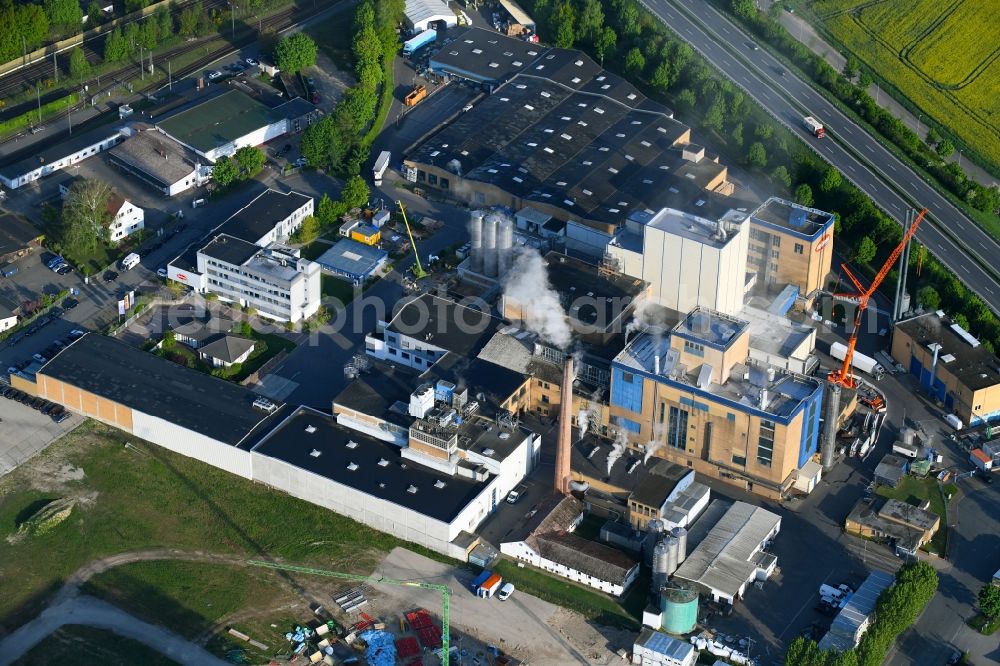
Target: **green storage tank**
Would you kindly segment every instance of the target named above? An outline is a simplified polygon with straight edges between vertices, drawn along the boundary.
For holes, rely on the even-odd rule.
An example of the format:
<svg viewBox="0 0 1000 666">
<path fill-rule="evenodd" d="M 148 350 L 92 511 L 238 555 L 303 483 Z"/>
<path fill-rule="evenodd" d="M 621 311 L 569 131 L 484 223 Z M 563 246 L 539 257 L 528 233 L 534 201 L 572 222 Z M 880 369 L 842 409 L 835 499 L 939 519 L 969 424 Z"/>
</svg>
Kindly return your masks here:
<svg viewBox="0 0 1000 666">
<path fill-rule="evenodd" d="M 697 622 L 698 610 L 698 593 L 694 590 L 675 583 L 671 583 L 661 591 L 661 607 L 662 611 L 661 618 L 662 629 L 669 634 L 680 635 L 690 633 L 694 629 Z"/>
</svg>

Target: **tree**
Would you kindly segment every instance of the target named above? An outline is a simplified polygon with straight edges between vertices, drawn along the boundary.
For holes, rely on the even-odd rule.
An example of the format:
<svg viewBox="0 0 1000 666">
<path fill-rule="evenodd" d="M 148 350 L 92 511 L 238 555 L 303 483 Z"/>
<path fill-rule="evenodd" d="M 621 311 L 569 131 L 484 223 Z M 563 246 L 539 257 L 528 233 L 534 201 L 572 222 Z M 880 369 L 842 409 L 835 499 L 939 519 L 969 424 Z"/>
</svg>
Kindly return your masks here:
<svg viewBox="0 0 1000 666">
<path fill-rule="evenodd" d="M 244 146 L 235 151 L 233 158 L 238 171 L 240 179 L 244 180 L 254 178 L 262 169 L 266 161 L 265 155 L 259 148 L 252 146 Z"/>
<path fill-rule="evenodd" d="M 626 74 L 632 76 L 640 75 L 643 71 L 646 63 L 645 58 L 639 49 L 634 47 L 626 53 L 625 60 L 625 66 Z"/>
<path fill-rule="evenodd" d="M 355 66 L 356 70 L 363 67 L 380 64 L 383 52 L 383 48 L 378 38 L 374 27 L 364 28 L 355 35 L 352 48 L 355 58 Z"/>
<path fill-rule="evenodd" d="M 702 118 L 702 125 L 706 128 L 718 131 L 722 130 L 725 117 L 725 105 L 722 93 L 716 95 L 714 100 Z"/>
<path fill-rule="evenodd" d="M 792 180 L 790 175 L 786 167 L 781 165 L 772 170 L 771 176 L 775 181 L 783 184 L 786 188 L 790 188 Z"/>
<path fill-rule="evenodd" d="M 140 45 L 147 50 L 151 50 L 155 48 L 158 42 L 158 23 L 152 16 L 141 23 L 137 40 Z"/>
<path fill-rule="evenodd" d="M 928 146 L 933 147 L 940 142 L 942 138 L 938 131 L 931 125 L 927 130 L 925 142 Z"/>
<path fill-rule="evenodd" d="M 124 61 L 129 56 L 129 48 L 120 29 L 116 27 L 106 38 L 104 52 L 104 60 L 109 63 L 116 63 Z"/>
<path fill-rule="evenodd" d="M 334 223 L 340 215 L 336 202 L 331 199 L 328 194 L 324 193 L 316 207 L 316 216 L 321 227 L 326 227 Z"/>
<path fill-rule="evenodd" d="M 633 0 L 614 0 L 612 3 L 613 15 L 617 15 L 618 19 L 618 23 L 621 33 L 625 36 L 634 36 L 639 34 L 641 30 L 641 15 L 637 3 Z"/>
<path fill-rule="evenodd" d="M 316 240 L 320 232 L 320 224 L 318 218 L 310 215 L 304 218 L 301 226 L 293 233 L 291 238 L 293 242 L 306 245 L 311 243 Z"/>
<path fill-rule="evenodd" d="M 91 66 L 85 55 L 80 47 L 74 47 L 70 53 L 69 60 L 69 69 L 71 77 L 77 81 L 81 81 L 89 75 L 91 70 Z"/>
<path fill-rule="evenodd" d="M 138 48 L 141 38 L 141 30 L 138 23 L 133 22 L 126 25 L 123 31 L 123 37 L 127 47 L 128 53 L 130 56 L 138 52 Z"/>
<path fill-rule="evenodd" d="M 668 62 L 661 62 L 654 70 L 650 80 L 651 85 L 664 93 L 666 93 L 670 85 L 670 67 Z"/>
<path fill-rule="evenodd" d="M 948 139 L 942 139 L 936 146 L 935 150 L 939 157 L 944 159 L 951 155 L 955 150 L 954 144 Z"/>
<path fill-rule="evenodd" d="M 227 188 L 239 179 L 239 169 L 235 162 L 227 156 L 221 156 L 215 163 L 212 170 L 212 177 L 217 186 L 222 189 Z"/>
<path fill-rule="evenodd" d="M 111 214 L 108 210 L 108 203 L 111 196 L 111 187 L 108 183 L 95 179 L 81 179 L 72 185 L 63 202 L 61 225 L 57 235 L 66 252 L 78 256 L 85 255 L 95 252 L 101 244 L 109 242 Z"/>
<path fill-rule="evenodd" d="M 772 125 L 768 123 L 763 123 L 755 127 L 754 136 L 760 139 L 767 140 L 772 138 L 774 131 L 774 129 Z"/>
<path fill-rule="evenodd" d="M 552 25 L 552 30 L 555 45 L 560 48 L 571 48 L 576 40 L 576 13 L 573 6 L 569 0 L 563 0 L 556 7 L 550 20 Z"/>
<path fill-rule="evenodd" d="M 757 12 L 756 6 L 754 0 L 731 0 L 731 10 L 738 16 L 745 19 L 751 19 L 755 17 Z"/>
<path fill-rule="evenodd" d="M 95 0 L 91 0 L 86 13 L 87 19 L 86 27 L 91 28 L 96 27 L 102 23 L 104 19 L 104 13 L 100 4 Z"/>
<path fill-rule="evenodd" d="M 790 643 L 786 653 L 785 662 L 785 666 L 823 666 L 825 659 L 820 651 L 816 642 L 808 638 L 799 636 Z"/>
<path fill-rule="evenodd" d="M 867 91 L 874 81 L 872 76 L 868 69 L 862 67 L 859 72 L 858 77 L 858 87 L 863 91 Z"/>
<path fill-rule="evenodd" d="M 877 246 L 870 236 L 865 235 L 861 240 L 855 252 L 854 261 L 859 264 L 866 265 L 873 260 L 877 252 Z"/>
<path fill-rule="evenodd" d="M 199 31 L 200 19 L 200 14 L 196 11 L 197 5 L 194 7 L 190 7 L 182 11 L 178 20 L 178 33 L 181 37 L 186 38 L 197 36 Z"/>
<path fill-rule="evenodd" d="M 684 88 L 678 92 L 674 98 L 674 104 L 678 111 L 685 113 L 692 111 L 695 107 L 697 103 L 697 99 L 695 94 L 690 88 Z"/>
<path fill-rule="evenodd" d="M 762 168 L 767 165 L 767 155 L 763 144 L 759 141 L 753 143 L 750 147 L 747 156 L 747 164 L 754 167 Z"/>
<path fill-rule="evenodd" d="M 810 207 L 814 204 L 814 198 L 812 188 L 807 184 L 803 183 L 796 188 L 794 194 L 794 198 L 795 202 L 803 206 Z"/>
<path fill-rule="evenodd" d="M 313 39 L 303 32 L 299 32 L 282 39 L 277 43 L 274 50 L 275 64 L 283 71 L 290 73 L 296 73 L 307 67 L 315 65 L 318 52 L 317 46 Z"/>
<path fill-rule="evenodd" d="M 614 49 L 617 43 L 617 34 L 611 27 L 605 26 L 599 33 L 594 41 L 594 46 L 595 52 L 602 66 L 603 66 L 605 56 Z"/>
<path fill-rule="evenodd" d="M 124 5 L 126 13 L 129 13 L 140 10 L 146 7 L 150 4 L 150 0 L 125 0 Z"/>
<path fill-rule="evenodd" d="M 839 188 L 842 183 L 842 177 L 840 172 L 835 168 L 831 166 L 824 171 L 819 187 L 821 191 L 825 193 L 830 193 Z"/>
<path fill-rule="evenodd" d="M 174 31 L 174 26 L 173 19 L 168 8 L 163 5 L 159 5 L 153 13 L 153 18 L 156 23 L 158 33 L 162 39 L 166 39 L 172 35 Z"/>
<path fill-rule="evenodd" d="M 743 126 L 743 122 L 738 122 L 731 131 L 730 136 L 737 147 L 741 147 L 744 145 Z"/>
<path fill-rule="evenodd" d="M 73 33 L 80 32 L 82 24 L 82 9 L 78 0 L 45 0 L 43 4 L 44 11 L 51 25 L 56 26 Z"/>
<path fill-rule="evenodd" d="M 992 582 L 987 582 L 979 592 L 978 597 L 979 607 L 983 614 L 992 619 L 1000 617 L 1000 588 L 992 584 Z"/>
<path fill-rule="evenodd" d="M 174 347 L 176 343 L 176 335 L 173 329 L 168 329 L 164 332 L 162 340 L 161 349 L 168 350 Z"/>
<path fill-rule="evenodd" d="M 929 285 L 920 289 L 917 294 L 917 302 L 927 310 L 935 310 L 939 309 L 941 301 L 940 296 L 934 287 Z"/>
<path fill-rule="evenodd" d="M 587 38 L 591 43 L 595 43 L 596 39 L 599 35 L 605 21 L 605 17 L 600 0 L 582 0 L 580 11 L 578 17 L 578 34 Z"/>
<path fill-rule="evenodd" d="M 843 76 L 848 79 L 852 79 L 857 75 L 860 68 L 860 63 L 856 57 L 852 55 L 849 55 L 846 60 L 843 69 Z"/>
<path fill-rule="evenodd" d="M 340 199 L 347 210 L 354 208 L 365 206 L 369 201 L 370 191 L 365 181 L 359 176 L 353 176 L 346 181 L 341 193 Z"/>
</svg>

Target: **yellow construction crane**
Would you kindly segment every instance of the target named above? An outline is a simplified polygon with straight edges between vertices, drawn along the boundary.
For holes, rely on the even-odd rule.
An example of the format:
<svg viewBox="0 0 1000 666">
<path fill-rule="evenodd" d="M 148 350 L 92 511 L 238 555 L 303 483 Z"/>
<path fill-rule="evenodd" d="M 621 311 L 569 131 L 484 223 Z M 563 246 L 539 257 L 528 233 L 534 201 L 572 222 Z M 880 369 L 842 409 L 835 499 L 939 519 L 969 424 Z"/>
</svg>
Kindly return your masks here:
<svg viewBox="0 0 1000 666">
<path fill-rule="evenodd" d="M 247 560 L 247 565 L 277 570 L 329 577 L 375 585 L 389 585 L 414 587 L 436 591 L 442 596 L 442 634 L 441 638 L 442 648 L 441 662 L 443 666 L 448 666 L 450 655 L 450 588 L 446 585 L 429 583 L 417 581 L 407 581 L 375 576 L 367 576 L 307 567 L 288 565 L 265 561 Z"/>
<path fill-rule="evenodd" d="M 413 250 L 415 261 L 415 265 L 411 267 L 411 271 L 415 279 L 420 279 L 427 277 L 428 273 L 423 269 L 419 257 L 419 253 L 416 246 L 412 231 L 407 219 L 404 204 L 400 201 L 396 201 L 404 222 Z"/>
</svg>

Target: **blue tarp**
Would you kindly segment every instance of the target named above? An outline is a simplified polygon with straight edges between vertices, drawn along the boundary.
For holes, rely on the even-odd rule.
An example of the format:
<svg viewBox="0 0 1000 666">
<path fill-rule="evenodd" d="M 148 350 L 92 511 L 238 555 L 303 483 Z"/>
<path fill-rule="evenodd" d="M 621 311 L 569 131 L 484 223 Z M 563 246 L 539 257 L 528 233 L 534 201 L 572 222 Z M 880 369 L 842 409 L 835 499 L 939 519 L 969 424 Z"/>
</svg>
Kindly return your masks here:
<svg viewBox="0 0 1000 666">
<path fill-rule="evenodd" d="M 396 660 L 396 651 L 394 638 L 392 634 L 388 632 L 380 630 L 367 630 L 360 633 L 359 636 L 368 646 L 365 655 L 367 663 L 373 666 L 395 666 Z"/>
</svg>

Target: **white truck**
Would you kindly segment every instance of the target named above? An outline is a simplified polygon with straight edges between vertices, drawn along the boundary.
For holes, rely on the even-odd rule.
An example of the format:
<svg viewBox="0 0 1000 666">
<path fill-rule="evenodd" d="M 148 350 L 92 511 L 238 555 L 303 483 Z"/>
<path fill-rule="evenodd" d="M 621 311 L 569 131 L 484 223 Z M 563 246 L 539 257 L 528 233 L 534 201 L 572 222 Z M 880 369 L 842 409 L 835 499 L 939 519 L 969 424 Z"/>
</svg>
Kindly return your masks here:
<svg viewBox="0 0 1000 666">
<path fill-rule="evenodd" d="M 388 151 L 382 151 L 379 155 L 373 167 L 373 178 L 375 186 L 381 186 L 383 177 L 389 165 L 391 158 L 391 153 Z"/>
<path fill-rule="evenodd" d="M 851 365 L 856 369 L 871 375 L 876 380 L 881 379 L 884 373 L 884 369 L 876 360 L 855 350 L 852 357 L 852 361 Z M 843 361 L 846 356 L 847 346 L 839 342 L 835 342 L 831 344 L 830 355 L 838 360 Z"/>
<path fill-rule="evenodd" d="M 126 271 L 130 270 L 140 263 L 141 258 L 139 254 L 135 253 L 130 253 L 120 261 L 120 268 Z"/>
<path fill-rule="evenodd" d="M 825 138 L 825 128 L 821 123 L 811 116 L 807 116 L 803 118 L 803 124 L 810 133 L 817 138 Z"/>
</svg>

